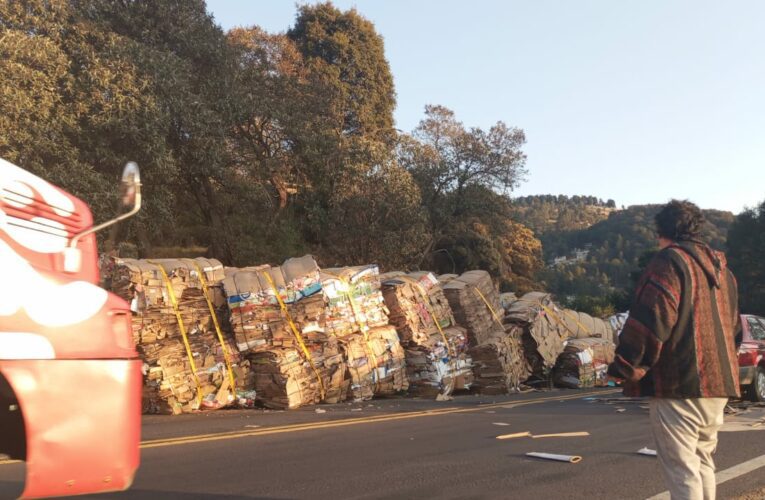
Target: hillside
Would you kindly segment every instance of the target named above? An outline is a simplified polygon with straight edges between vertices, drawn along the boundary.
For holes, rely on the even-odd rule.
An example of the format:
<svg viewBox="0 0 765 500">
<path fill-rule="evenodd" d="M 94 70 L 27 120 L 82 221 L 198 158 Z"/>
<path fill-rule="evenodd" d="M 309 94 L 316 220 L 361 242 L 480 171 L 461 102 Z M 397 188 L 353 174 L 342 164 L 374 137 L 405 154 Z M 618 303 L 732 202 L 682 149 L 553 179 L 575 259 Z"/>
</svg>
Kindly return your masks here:
<svg viewBox="0 0 765 500">
<path fill-rule="evenodd" d="M 548 231 L 540 235 L 546 266 L 540 273 L 539 279 L 547 285 L 548 289 L 563 298 L 567 296 L 577 296 L 580 301 L 596 299 L 604 305 L 610 304 L 617 309 L 625 309 L 634 281 L 634 274 L 641 264 L 640 259 L 657 248 L 653 219 L 661 205 L 639 205 L 610 213 L 608 218 L 585 229 L 565 231 Z M 704 240 L 715 248 L 724 250 L 728 230 L 734 219 L 733 213 L 715 210 L 703 210 L 708 222 L 704 232 Z"/>
<path fill-rule="evenodd" d="M 604 201 L 593 196 L 535 195 L 513 199 L 514 215 L 517 221 L 532 229 L 537 236 L 552 231 L 563 231 L 585 229 L 600 221 L 607 219 L 610 214 L 616 210 L 616 203 L 612 200 Z"/>
</svg>

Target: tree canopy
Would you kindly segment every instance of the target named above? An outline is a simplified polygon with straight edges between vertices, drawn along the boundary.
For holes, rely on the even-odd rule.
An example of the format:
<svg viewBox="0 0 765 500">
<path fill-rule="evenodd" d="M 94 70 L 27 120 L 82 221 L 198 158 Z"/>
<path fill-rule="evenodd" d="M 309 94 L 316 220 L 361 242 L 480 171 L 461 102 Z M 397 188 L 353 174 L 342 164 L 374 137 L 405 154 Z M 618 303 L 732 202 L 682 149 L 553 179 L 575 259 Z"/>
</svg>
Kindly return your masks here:
<svg viewBox="0 0 765 500">
<path fill-rule="evenodd" d="M 52 181 L 89 202 L 98 220 L 112 215 L 118 174 L 126 160 L 138 161 L 143 173 L 145 207 L 122 234 L 139 257 L 204 253 L 233 266 L 280 262 L 289 256 L 310 252 L 324 265 L 377 263 L 386 269 L 432 269 L 458 272 L 477 267 L 491 270 L 504 286 L 533 286 L 533 275 L 541 265 L 541 245 L 526 227 L 510 220 L 510 194 L 525 175 L 524 132 L 500 121 L 486 130 L 462 126 L 452 111 L 438 104 L 426 107 L 423 122 L 409 135 L 394 129 L 395 89 L 382 38 L 370 22 L 353 9 L 344 12 L 328 2 L 299 6 L 293 26 L 285 33 L 270 33 L 255 25 L 224 32 L 207 12 L 203 0 L 22 0 L 0 3 L 0 155 Z"/>
</svg>

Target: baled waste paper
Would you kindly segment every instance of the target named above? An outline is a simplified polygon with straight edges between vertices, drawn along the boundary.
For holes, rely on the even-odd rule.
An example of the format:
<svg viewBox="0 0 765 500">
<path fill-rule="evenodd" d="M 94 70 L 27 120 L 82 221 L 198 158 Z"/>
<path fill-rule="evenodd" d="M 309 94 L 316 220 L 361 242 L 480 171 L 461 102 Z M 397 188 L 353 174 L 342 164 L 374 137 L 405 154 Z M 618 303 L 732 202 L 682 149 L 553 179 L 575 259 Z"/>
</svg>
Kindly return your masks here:
<svg viewBox="0 0 765 500">
<path fill-rule="evenodd" d="M 553 380 L 558 387 L 575 388 L 584 388 L 607 385 L 606 377 L 607 367 L 614 360 L 615 352 L 615 347 L 610 339 L 596 338 L 588 338 L 570 339 L 565 342 L 564 352 L 560 354 L 553 369 Z"/>
<path fill-rule="evenodd" d="M 222 407 L 237 403 L 240 393 L 245 400 L 252 380 L 248 362 L 240 358 L 225 325 L 221 326 L 221 313 L 224 309 L 225 300 L 221 285 L 224 269 L 218 260 L 199 258 L 195 259 L 161 259 L 153 260 L 115 259 L 109 270 L 108 282 L 111 289 L 131 304 L 133 337 L 139 354 L 144 362 L 143 410 L 147 413 L 180 413 Z"/>
<path fill-rule="evenodd" d="M 410 393 L 425 397 L 448 396 L 455 390 L 470 388 L 472 381 L 472 361 L 467 353 L 468 338 L 466 329 L 455 325 L 454 316 L 437 278 L 430 272 L 401 273 L 395 272 L 381 276 L 384 299 L 390 313 L 390 323 L 395 326 L 406 353 L 407 374 L 410 382 Z"/>
</svg>

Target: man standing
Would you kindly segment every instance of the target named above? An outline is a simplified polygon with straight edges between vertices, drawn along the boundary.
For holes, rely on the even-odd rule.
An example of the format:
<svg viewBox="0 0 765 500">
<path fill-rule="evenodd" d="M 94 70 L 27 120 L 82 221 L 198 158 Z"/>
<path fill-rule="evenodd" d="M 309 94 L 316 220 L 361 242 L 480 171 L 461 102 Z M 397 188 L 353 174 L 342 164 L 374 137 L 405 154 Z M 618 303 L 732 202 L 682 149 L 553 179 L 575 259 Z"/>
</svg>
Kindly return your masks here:
<svg viewBox="0 0 765 500">
<path fill-rule="evenodd" d="M 660 249 L 639 280 L 628 319 L 621 334 L 615 360 L 609 367 L 609 376 L 624 380 L 625 396 L 651 396 L 650 419 L 659 459 L 672 499 L 715 499 L 715 470 L 712 456 L 717 444 L 717 433 L 723 422 L 724 409 L 729 397 L 739 397 L 738 365 L 734 337 L 739 326 L 737 286 L 734 276 L 727 268 L 724 254 L 713 250 L 699 240 L 704 218 L 699 208 L 691 202 L 672 200 L 655 217 Z"/>
</svg>

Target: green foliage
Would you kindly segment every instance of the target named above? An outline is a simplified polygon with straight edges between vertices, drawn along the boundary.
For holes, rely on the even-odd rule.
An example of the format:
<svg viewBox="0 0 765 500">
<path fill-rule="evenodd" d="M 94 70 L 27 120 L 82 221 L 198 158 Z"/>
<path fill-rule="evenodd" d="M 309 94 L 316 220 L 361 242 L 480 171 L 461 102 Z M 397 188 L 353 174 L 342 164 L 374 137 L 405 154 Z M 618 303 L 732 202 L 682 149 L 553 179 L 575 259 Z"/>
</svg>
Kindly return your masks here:
<svg viewBox="0 0 765 500">
<path fill-rule="evenodd" d="M 735 218 L 729 230 L 727 243 L 728 251 L 727 255 L 730 267 L 737 279 L 739 287 L 740 307 L 743 313 L 765 315 L 765 200 L 757 207 L 745 210 Z"/>
<path fill-rule="evenodd" d="M 294 26 L 285 34 L 270 34 L 255 26 L 223 32 L 206 11 L 204 1 L 150 0 L 25 0 L 0 4 L 0 132 L 0 155 L 39 174 L 88 201 L 101 221 L 114 213 L 117 174 L 127 159 L 137 161 L 142 169 L 145 209 L 121 231 L 119 250 L 140 257 L 200 252 L 235 266 L 281 262 L 285 257 L 310 252 L 324 265 L 376 262 L 388 270 L 434 266 L 443 271 L 485 268 L 499 276 L 503 288 L 524 291 L 535 287 L 532 277 L 541 266 L 541 244 L 525 226 L 512 221 L 508 195 L 524 175 L 523 132 L 499 122 L 487 130 L 465 128 L 446 107 L 428 106 L 423 122 L 412 135 L 398 136 L 394 127 L 395 90 L 381 35 L 356 10 L 342 11 L 327 3 L 300 6 Z"/>
<path fill-rule="evenodd" d="M 398 150 L 399 161 L 411 174 L 419 187 L 422 197 L 423 209 L 426 213 L 429 241 L 420 257 L 420 266 L 444 272 L 462 272 L 469 269 L 484 269 L 498 277 L 503 288 L 527 290 L 536 287 L 531 278 L 541 266 L 541 245 L 525 226 L 510 221 L 511 205 L 506 195 L 520 182 L 525 172 L 525 156 L 520 149 L 525 140 L 523 132 L 499 122 L 486 131 L 478 128 L 467 129 L 458 121 L 451 110 L 441 106 L 426 106 L 424 118 L 411 136 L 403 136 L 400 140 Z"/>
<path fill-rule="evenodd" d="M 560 296 L 606 298 L 617 310 L 627 310 L 637 279 L 657 249 L 653 218 L 660 208 L 660 205 L 645 205 L 612 212 L 608 218 L 585 229 L 568 231 L 550 231 L 540 236 L 548 265 L 539 273 L 538 278 L 545 283 L 548 289 Z M 724 249 L 725 237 L 733 218 L 731 213 L 705 209 L 704 214 L 707 219 L 707 224 L 704 229 L 703 238 L 715 248 Z M 580 260 L 573 259 L 556 265 L 552 262 L 555 257 L 567 256 L 571 258 L 574 249 L 587 250 L 587 256 Z"/>
<path fill-rule="evenodd" d="M 615 208 L 615 203 L 612 199 L 606 202 L 593 196 L 577 196 L 570 197 L 563 195 L 532 195 L 513 199 L 514 205 L 513 215 L 515 219 L 529 227 L 537 234 L 577 230 L 589 227 L 596 223 L 606 219 Z"/>
<path fill-rule="evenodd" d="M 294 41 L 313 72 L 319 75 L 326 85 L 325 90 L 334 95 L 333 111 L 342 115 L 342 133 L 354 136 L 363 136 L 388 142 L 395 137 L 393 114 L 395 106 L 395 94 L 392 75 L 384 53 L 384 44 L 381 36 L 377 34 L 372 23 L 358 14 L 355 9 L 343 12 L 328 2 L 318 4 L 300 6 L 295 25 L 286 34 Z"/>
</svg>

